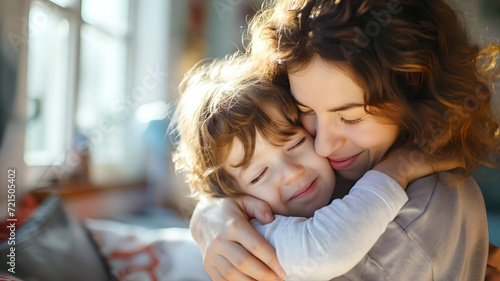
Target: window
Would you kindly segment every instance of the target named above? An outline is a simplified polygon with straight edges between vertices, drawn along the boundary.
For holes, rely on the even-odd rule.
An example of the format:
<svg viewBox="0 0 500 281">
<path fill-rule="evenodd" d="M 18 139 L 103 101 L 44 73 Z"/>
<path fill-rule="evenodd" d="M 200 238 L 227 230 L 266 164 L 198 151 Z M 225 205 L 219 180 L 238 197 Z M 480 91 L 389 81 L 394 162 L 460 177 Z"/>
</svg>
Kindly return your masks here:
<svg viewBox="0 0 500 281">
<path fill-rule="evenodd" d="M 79 162 L 68 159 L 75 150 L 88 145 L 93 163 L 104 173 L 118 172 L 125 175 L 130 174 L 122 168 L 126 164 L 127 139 L 126 132 L 130 122 L 115 106 L 127 96 L 128 83 L 133 56 L 131 40 L 130 15 L 130 2 L 125 0 L 36 0 L 31 2 L 28 24 L 29 28 L 27 95 L 28 121 L 25 142 L 25 162 L 32 167 L 50 167 L 58 170 L 47 177 L 60 176 L 72 171 Z M 110 169 L 101 169 L 103 165 Z"/>
<path fill-rule="evenodd" d="M 78 106 L 76 118 L 77 130 L 85 135 L 92 147 L 91 157 L 95 163 L 107 165 L 119 164 L 125 161 L 125 150 L 123 146 L 126 139 L 124 132 L 127 121 L 116 108 L 117 102 L 123 100 L 126 94 L 128 39 L 128 6 L 124 0 L 82 0 L 82 17 L 84 22 L 81 28 L 80 72 Z"/>
<path fill-rule="evenodd" d="M 29 165 L 60 165 L 64 160 L 65 150 L 68 145 L 68 118 L 71 100 L 67 93 L 70 87 L 69 82 L 72 71 L 69 66 L 71 44 L 70 39 L 70 19 L 58 10 L 46 3 L 36 1 L 32 3 L 29 15 L 29 22 L 28 81 L 27 85 L 28 97 L 28 109 L 29 121 L 27 125 L 25 162 Z"/>
</svg>

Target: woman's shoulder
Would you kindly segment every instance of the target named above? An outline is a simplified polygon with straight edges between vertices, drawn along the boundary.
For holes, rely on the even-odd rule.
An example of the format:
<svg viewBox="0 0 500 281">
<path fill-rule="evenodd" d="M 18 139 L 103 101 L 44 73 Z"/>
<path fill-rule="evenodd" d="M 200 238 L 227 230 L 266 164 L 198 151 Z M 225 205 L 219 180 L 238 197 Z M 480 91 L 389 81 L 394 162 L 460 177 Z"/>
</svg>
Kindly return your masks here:
<svg viewBox="0 0 500 281">
<path fill-rule="evenodd" d="M 346 275 L 356 280 L 361 280 L 363 276 L 382 276 L 376 280 L 482 280 L 486 266 L 488 239 L 486 213 L 481 192 L 474 179 L 468 178 L 460 184 L 453 187 L 448 186 L 439 181 L 435 175 L 431 175 L 412 182 L 407 189 L 409 200 L 383 234 L 362 262 Z M 440 176 L 451 176 L 442 172 Z M 463 267 L 465 270 L 456 270 Z"/>
<path fill-rule="evenodd" d="M 467 178 L 459 184 L 451 186 L 446 184 L 447 181 L 452 182 L 456 176 L 448 172 L 444 172 L 421 178 L 413 182 L 408 185 L 407 192 L 409 199 L 407 203 L 401 210 L 395 220 L 404 229 L 417 226 L 420 221 L 424 221 L 428 217 L 432 218 L 434 222 L 445 221 L 462 216 L 472 216 L 476 215 L 485 216 L 485 211 L 484 200 L 481 192 L 475 180 L 471 177 Z"/>
</svg>

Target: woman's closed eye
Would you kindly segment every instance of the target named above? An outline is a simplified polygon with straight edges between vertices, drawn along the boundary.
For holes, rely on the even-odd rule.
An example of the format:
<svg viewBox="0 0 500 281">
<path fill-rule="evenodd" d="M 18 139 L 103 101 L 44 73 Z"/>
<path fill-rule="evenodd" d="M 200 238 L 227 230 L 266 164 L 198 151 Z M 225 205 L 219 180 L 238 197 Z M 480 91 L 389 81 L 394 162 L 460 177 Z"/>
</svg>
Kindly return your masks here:
<svg viewBox="0 0 500 281">
<path fill-rule="evenodd" d="M 259 173 L 255 178 L 250 181 L 250 183 L 251 185 L 255 184 L 262 179 L 266 172 L 267 172 L 268 168 L 267 167 Z"/>
<path fill-rule="evenodd" d="M 353 125 L 357 124 L 363 120 L 365 118 L 363 117 L 359 118 L 350 120 L 351 119 L 346 119 L 342 117 L 341 118 L 341 122 L 342 122 L 349 125 Z"/>
</svg>

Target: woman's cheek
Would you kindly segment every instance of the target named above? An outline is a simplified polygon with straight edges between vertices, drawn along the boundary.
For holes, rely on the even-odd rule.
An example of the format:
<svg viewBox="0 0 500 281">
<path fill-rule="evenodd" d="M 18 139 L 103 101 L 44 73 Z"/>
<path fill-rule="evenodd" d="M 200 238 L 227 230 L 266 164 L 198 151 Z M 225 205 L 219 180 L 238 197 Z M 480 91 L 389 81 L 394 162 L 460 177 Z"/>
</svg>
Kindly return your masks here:
<svg viewBox="0 0 500 281">
<path fill-rule="evenodd" d="M 316 126 L 315 128 L 316 120 L 315 115 L 307 115 L 301 114 L 299 117 L 300 120 L 304 128 L 311 136 L 315 137 L 316 133 Z"/>
<path fill-rule="evenodd" d="M 361 125 L 352 127 L 349 133 L 351 141 L 352 141 L 358 146 L 364 148 L 370 148 L 379 147 L 384 149 L 388 149 L 396 140 L 398 132 L 397 126 L 389 125 L 382 125 L 378 123 L 367 122 L 366 124 Z"/>
</svg>

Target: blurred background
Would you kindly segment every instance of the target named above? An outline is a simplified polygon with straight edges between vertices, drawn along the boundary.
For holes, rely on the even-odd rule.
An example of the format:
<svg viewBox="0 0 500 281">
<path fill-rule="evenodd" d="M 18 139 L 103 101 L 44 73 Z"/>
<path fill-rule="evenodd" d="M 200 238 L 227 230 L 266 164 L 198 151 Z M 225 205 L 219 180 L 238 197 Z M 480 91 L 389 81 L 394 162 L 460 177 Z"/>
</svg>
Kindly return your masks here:
<svg viewBox="0 0 500 281">
<path fill-rule="evenodd" d="M 0 0 L 0 78 L 2 126 L 0 164 L 0 184 L 7 182 L 7 168 L 16 168 L 17 198 L 34 189 L 57 189 L 71 213 L 78 219 L 89 218 L 108 219 L 155 228 L 176 226 L 187 227 L 195 202 L 186 197 L 188 191 L 182 179 L 175 175 L 170 157 L 172 150 L 172 137 L 165 135 L 177 94 L 177 87 L 185 72 L 200 59 L 221 57 L 243 49 L 241 40 L 247 21 L 261 5 L 261 0 Z M 479 42 L 488 43 L 500 37 L 500 0 L 456 0 L 456 4 L 464 13 L 474 38 Z M 476 176 L 485 196 L 490 224 L 491 241 L 500 246 L 500 182 L 498 170 L 479 169 Z M 0 218 L 6 218 L 6 191 L 1 187 Z"/>
<path fill-rule="evenodd" d="M 217 1 L 143 0 L 0 0 L 0 20 L 2 60 L 6 70 L 2 72 L 2 118 L 9 119 L 2 141 L 1 154 L 1 169 L 17 168 L 17 198 L 30 189 L 57 187 L 73 213 L 79 218 L 110 218 L 155 226 L 186 225 L 194 205 L 192 201 L 184 196 L 188 193 L 182 180 L 174 174 L 171 161 L 172 139 L 166 133 L 173 104 L 177 95 L 177 87 L 185 72 L 199 60 L 208 57 L 221 57 L 242 49 L 241 37 L 247 20 L 260 6 L 262 1 L 224 0 Z M 165 217 L 165 210 L 183 219 L 174 222 Z M 0 216 L 6 217 L 6 208 L 1 207 Z M 7 174 L 2 172 L 1 179 L 7 181 Z M 153 219 L 156 213 L 161 219 Z"/>
</svg>

